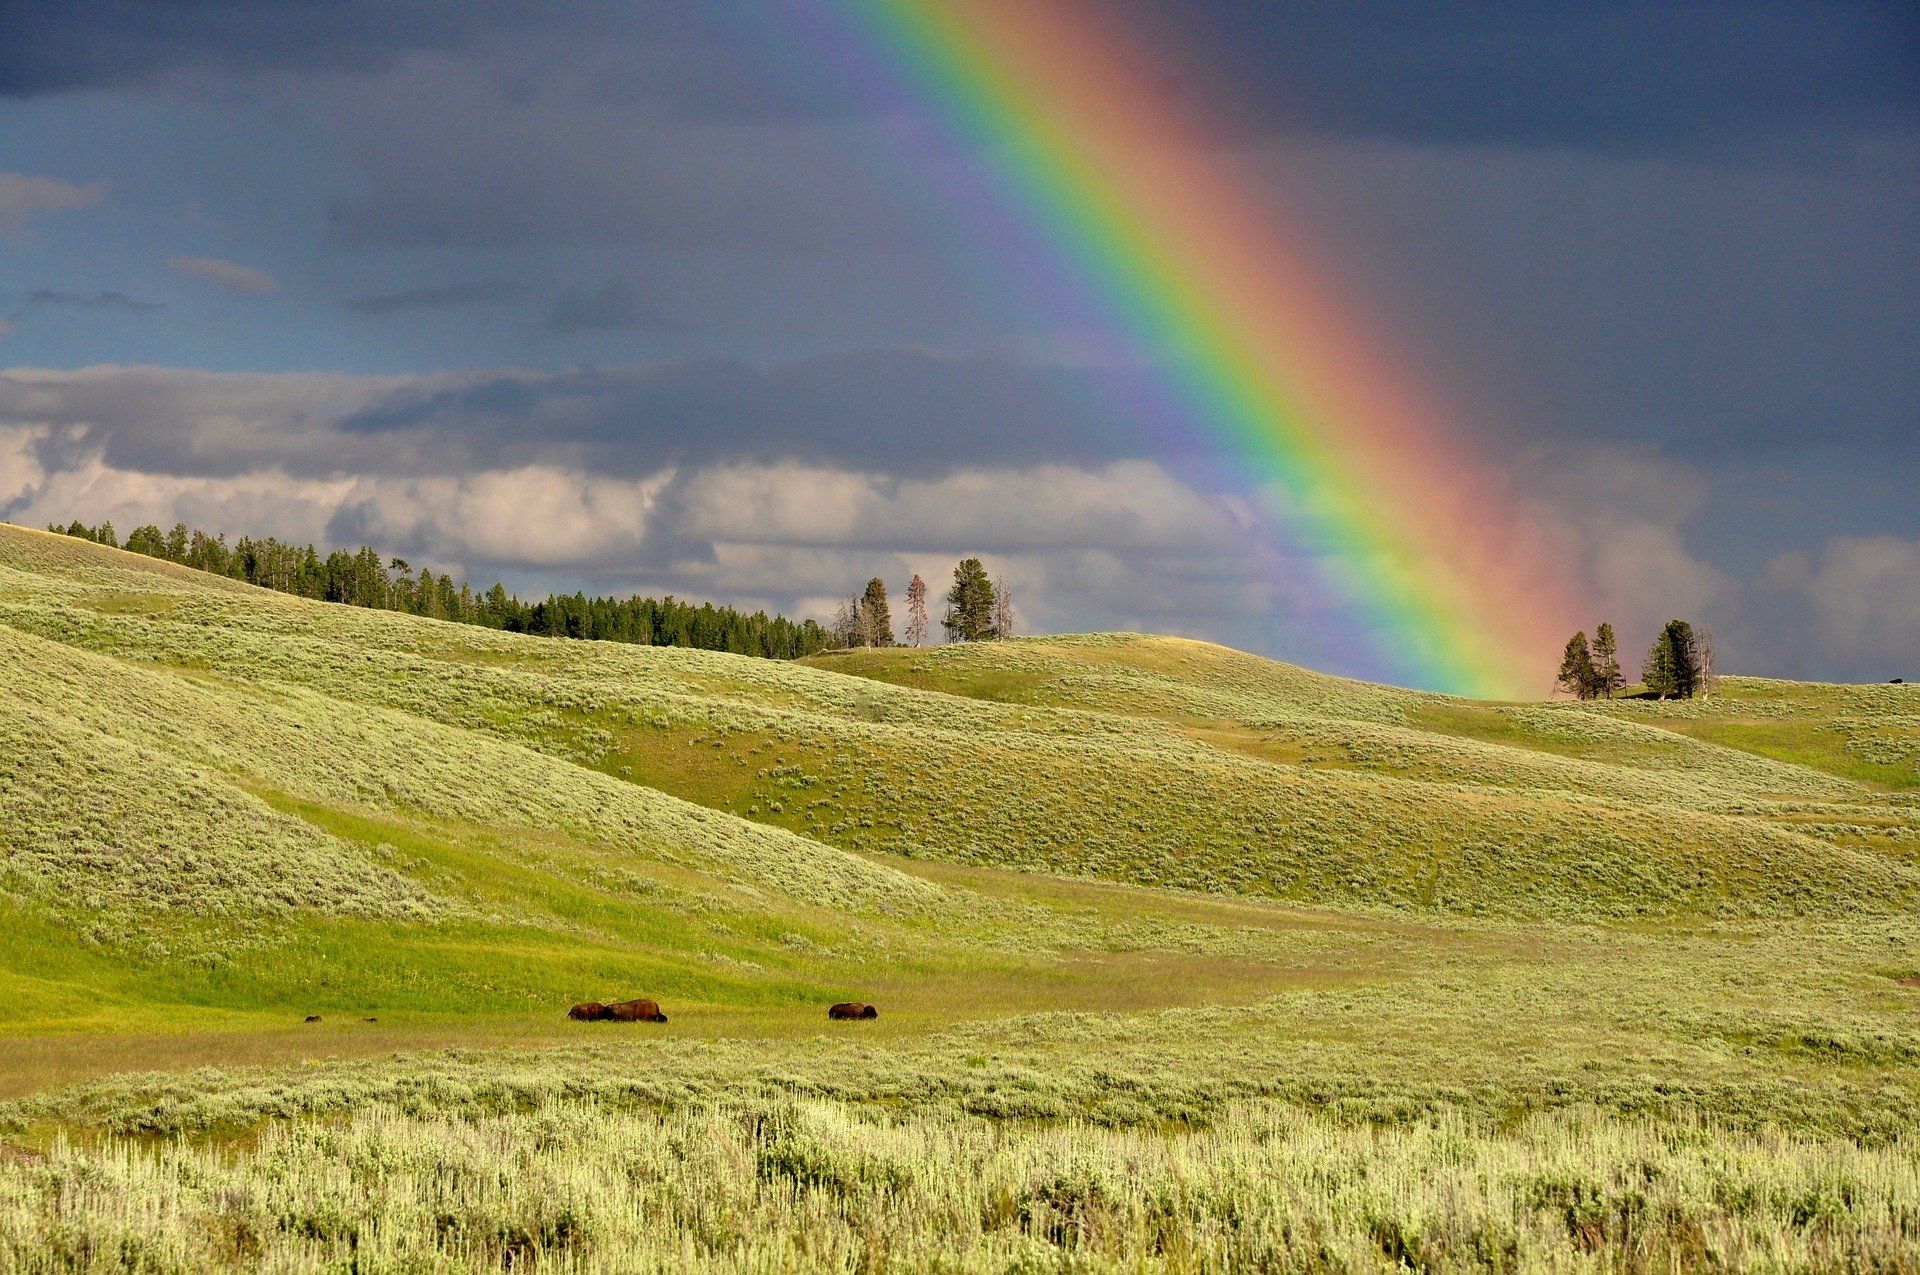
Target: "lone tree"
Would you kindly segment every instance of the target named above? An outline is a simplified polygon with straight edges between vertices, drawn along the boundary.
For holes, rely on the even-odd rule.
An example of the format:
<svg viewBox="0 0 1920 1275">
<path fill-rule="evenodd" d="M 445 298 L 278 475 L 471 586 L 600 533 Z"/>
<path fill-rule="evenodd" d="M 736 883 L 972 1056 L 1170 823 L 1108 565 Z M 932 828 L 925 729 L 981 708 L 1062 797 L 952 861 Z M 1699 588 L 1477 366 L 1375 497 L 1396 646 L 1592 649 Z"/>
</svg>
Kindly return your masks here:
<svg viewBox="0 0 1920 1275">
<path fill-rule="evenodd" d="M 927 597 L 927 587 L 920 574 L 916 573 L 911 578 L 907 591 L 907 620 L 904 634 L 907 644 L 918 648 L 925 642 L 928 630 Z"/>
<path fill-rule="evenodd" d="M 1014 636 L 1016 619 L 1011 588 L 1003 576 L 994 581 L 995 598 L 994 621 L 994 636 L 998 639 L 1009 639 Z"/>
<path fill-rule="evenodd" d="M 1582 700 L 1594 698 L 1598 681 L 1585 631 L 1581 631 L 1568 640 L 1555 685 Z"/>
<path fill-rule="evenodd" d="M 1700 686 L 1699 654 L 1691 625 L 1684 620 L 1672 620 L 1665 625 L 1647 655 L 1643 669 L 1642 680 L 1648 692 L 1660 698 L 1691 698 Z"/>
<path fill-rule="evenodd" d="M 996 608 L 994 587 L 980 559 L 969 556 L 955 567 L 953 584 L 946 596 L 947 608 L 942 623 L 950 641 L 974 641 L 989 640 L 995 636 L 994 621 Z"/>
<path fill-rule="evenodd" d="M 1596 630 L 1591 649 L 1591 659 L 1596 681 L 1596 693 L 1609 699 L 1624 686 L 1624 677 L 1619 663 L 1616 637 L 1611 622 L 1602 622 Z"/>
<path fill-rule="evenodd" d="M 876 576 L 868 582 L 862 595 L 860 605 L 864 646 L 892 647 L 895 643 L 886 588 L 882 579 Z"/>
<path fill-rule="evenodd" d="M 841 602 L 832 621 L 831 630 L 834 645 L 841 648 L 850 648 L 859 644 L 860 628 L 859 599 L 856 595 Z"/>
</svg>

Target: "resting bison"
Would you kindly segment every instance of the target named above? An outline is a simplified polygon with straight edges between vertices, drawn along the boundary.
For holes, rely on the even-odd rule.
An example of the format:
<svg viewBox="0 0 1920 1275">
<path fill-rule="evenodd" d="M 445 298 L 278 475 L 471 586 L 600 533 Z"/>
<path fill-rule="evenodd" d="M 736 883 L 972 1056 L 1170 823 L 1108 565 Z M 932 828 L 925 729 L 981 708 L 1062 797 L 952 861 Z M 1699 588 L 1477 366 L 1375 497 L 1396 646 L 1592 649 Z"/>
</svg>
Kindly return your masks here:
<svg viewBox="0 0 1920 1275">
<path fill-rule="evenodd" d="M 827 1012 L 830 1019 L 876 1019 L 879 1013 L 873 1005 L 855 1002 L 845 1002 L 832 1005 Z"/>
<path fill-rule="evenodd" d="M 569 1018 L 580 1021 L 592 1021 L 603 1020 L 611 1017 L 608 1007 L 600 1002 L 587 1002 L 573 1005 L 568 1012 Z"/>
<path fill-rule="evenodd" d="M 617 1021 L 642 1021 L 660 1023 L 669 1021 L 654 1000 L 641 998 L 611 1004 L 606 1007 L 606 1016 Z"/>
</svg>

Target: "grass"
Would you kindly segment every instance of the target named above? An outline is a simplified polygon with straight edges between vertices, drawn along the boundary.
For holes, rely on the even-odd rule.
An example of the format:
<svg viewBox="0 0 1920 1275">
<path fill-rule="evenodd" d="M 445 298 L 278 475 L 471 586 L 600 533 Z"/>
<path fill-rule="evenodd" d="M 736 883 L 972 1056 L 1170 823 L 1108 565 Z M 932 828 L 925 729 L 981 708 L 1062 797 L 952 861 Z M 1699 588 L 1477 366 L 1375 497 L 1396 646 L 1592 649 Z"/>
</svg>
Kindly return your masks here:
<svg viewBox="0 0 1920 1275">
<path fill-rule="evenodd" d="M 1351 682 L 1190 641 L 1107 634 L 931 650 L 834 653 L 797 664 L 509 635 L 277 596 L 75 540 L 0 526 L 0 1266 L 49 1269 L 549 1266 L 556 1269 L 1116 1269 L 1920 1266 L 1910 1135 L 1920 1107 L 1920 687 L 1834 687 L 1727 677 L 1710 701 L 1488 705 Z M 569 1023 L 568 1003 L 636 994 L 664 1002 L 664 1027 Z M 843 998 L 880 1004 L 875 1023 L 828 1025 L 823 1007 Z"/>
<path fill-rule="evenodd" d="M 1075 1121 L 1019 1130 L 965 1115 L 893 1116 L 807 1101 L 713 1106 L 667 1113 L 613 1112 L 578 1102 L 454 1123 L 380 1108 L 335 1125 L 278 1126 L 238 1152 L 185 1146 L 78 1151 L 64 1143 L 0 1183 L 0 1253 L 14 1269 L 202 1270 L 221 1265 L 387 1270 L 441 1266 L 583 1270 L 1166 1269 L 1197 1271 L 1382 1268 L 1733 1269 L 1759 1268 L 1898 1269 L 1909 1264 L 1920 1211 L 1920 1148 L 1709 1135 L 1702 1130 L 1574 1115 L 1532 1120 L 1496 1134 L 1451 1117 L 1380 1132 L 1259 1105 L 1235 1108 L 1203 1131 L 1120 1130 Z"/>
</svg>

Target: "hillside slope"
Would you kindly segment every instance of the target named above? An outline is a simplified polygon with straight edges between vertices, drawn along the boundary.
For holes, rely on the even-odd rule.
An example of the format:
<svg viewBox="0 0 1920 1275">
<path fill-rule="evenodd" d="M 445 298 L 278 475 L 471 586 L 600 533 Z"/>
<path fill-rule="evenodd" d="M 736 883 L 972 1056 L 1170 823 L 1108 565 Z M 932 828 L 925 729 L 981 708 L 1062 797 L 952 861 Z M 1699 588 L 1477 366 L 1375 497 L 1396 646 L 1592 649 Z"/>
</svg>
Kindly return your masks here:
<svg viewBox="0 0 1920 1275">
<path fill-rule="evenodd" d="M 90 1269 L 134 1253 L 151 1269 L 489 1268 L 624 1261 L 645 1232 L 659 1269 L 1009 1265 L 1084 1248 L 1113 1259 L 1198 1237 L 1222 1269 L 1260 1263 L 1242 1244 L 1245 1217 L 1296 1217 L 1213 1151 L 1135 1199 L 1140 1163 L 1213 1129 L 1239 1152 L 1388 1156 L 1400 1178 L 1353 1159 L 1374 1198 L 1307 1187 L 1328 1205 L 1314 1241 L 1351 1268 L 1479 1267 L 1647 1265 L 1671 1246 L 1693 1264 L 1887 1267 L 1914 1232 L 1911 1130 L 1920 1122 L 1920 794 L 1913 690 L 1728 680 L 1712 702 L 1494 705 L 1347 682 L 1200 643 L 1116 635 L 839 654 L 799 663 L 517 636 L 287 598 L 72 539 L 0 528 L 0 1266 Z M 1478 1221 L 1431 1195 L 1406 1141 L 1429 1139 L 1450 1172 L 1505 1165 Z M 1652 1148 L 1702 1148 L 1715 1186 L 1668 1179 L 1665 1241 L 1646 1240 Z M 668 1006 L 667 1025 L 569 1022 L 569 1002 L 642 994 Z M 847 998 L 881 1004 L 878 1021 L 828 1024 L 823 1006 Z M 1010 1157 L 956 1170 L 955 1141 Z M 1511 1140 L 1540 1121 L 1550 1149 Z M 1269 1266 L 1302 1238 L 1282 1227 Z"/>
<path fill-rule="evenodd" d="M 1417 918 L 1720 920 L 1908 915 L 1920 893 L 1920 803 L 1888 782 L 1912 778 L 1914 690 L 1735 683 L 1713 705 L 1486 705 L 1340 680 L 1199 643 L 1128 636 L 1046 639 L 934 650 L 842 653 L 800 664 L 522 636 L 289 598 L 69 538 L 0 526 L 0 940 L 0 1029 L 248 1030 L 298 1011 L 373 1011 L 404 1022 L 550 1013 L 554 1003 L 632 985 L 720 1014 L 910 983 L 929 1007 L 967 987 L 1017 986 L 1022 1007 L 1098 1003 L 1118 986 L 1108 960 L 1204 959 L 1218 985 L 1274 987 L 1274 959 L 1299 968 L 1298 935 L 1231 898 Z M 1010 869 L 1228 897 L 1203 907 L 1148 895 L 1084 896 L 981 870 Z M 1193 995 L 1192 969 L 1130 974 L 1168 1003 Z M 1796 724 L 1773 755 L 1739 745 L 1750 718 Z"/>
<path fill-rule="evenodd" d="M 847 851 L 879 852 L 1288 900 L 1515 916 L 1772 915 L 1905 909 L 1916 896 L 1915 805 L 1887 783 L 1912 778 L 1916 688 L 1807 689 L 1860 700 L 1832 720 L 1874 775 L 1762 754 L 1712 737 L 1766 692 L 1732 679 L 1712 706 L 1483 705 L 1331 678 L 1199 643 L 1132 637 L 1048 639 L 922 651 L 841 653 L 794 666 L 709 653 L 536 639 L 286 598 L 75 541 L 12 529 L 0 532 L 0 623 L 9 632 L 6 707 L 21 731 L 86 731 L 115 742 L 99 764 L 140 766 L 148 753 L 255 794 L 554 831 L 598 844 L 641 845 L 663 862 L 858 909 L 913 895 L 916 885 Z"/>
</svg>

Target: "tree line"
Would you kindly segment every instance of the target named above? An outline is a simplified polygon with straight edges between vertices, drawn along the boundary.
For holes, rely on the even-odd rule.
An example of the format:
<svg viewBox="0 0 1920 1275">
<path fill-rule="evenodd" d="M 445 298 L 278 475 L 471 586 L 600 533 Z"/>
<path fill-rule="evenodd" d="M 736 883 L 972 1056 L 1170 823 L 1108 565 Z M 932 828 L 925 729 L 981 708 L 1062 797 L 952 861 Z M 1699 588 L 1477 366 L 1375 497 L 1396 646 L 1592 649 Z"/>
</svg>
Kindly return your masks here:
<svg viewBox="0 0 1920 1275">
<path fill-rule="evenodd" d="M 554 594 L 532 603 L 518 598 L 497 582 L 482 592 L 425 569 L 416 572 L 406 560 L 381 554 L 370 547 L 321 555 L 316 548 L 245 536 L 229 547 L 224 535 L 211 536 L 178 523 L 165 533 L 155 524 L 136 528 L 121 545 L 111 521 L 90 528 L 76 521 L 64 528 L 51 524 L 47 530 L 143 554 L 297 596 L 536 635 L 712 650 L 789 660 L 833 646 L 834 635 L 813 620 L 796 621 L 763 612 L 747 614 L 729 607 L 636 596 L 625 598 Z"/>
<path fill-rule="evenodd" d="M 1715 654 L 1711 631 L 1676 618 L 1663 626 L 1642 662 L 1641 683 L 1645 695 L 1660 698 L 1688 698 L 1711 693 Z M 1625 687 L 1613 626 L 1605 621 L 1598 626 L 1590 643 L 1584 630 L 1567 640 L 1555 687 L 1582 699 L 1612 698 Z"/>
<path fill-rule="evenodd" d="M 843 647 L 924 646 L 929 631 L 928 586 L 918 573 L 913 574 L 906 591 L 906 623 L 900 639 L 895 636 L 886 585 L 880 577 L 870 579 L 863 590 L 850 596 L 838 609 L 831 631 L 836 644 Z M 990 577 L 979 557 L 968 557 L 956 565 L 941 624 L 950 642 L 995 640 L 1014 637 L 1016 619 L 1012 591 L 1006 580 Z"/>
</svg>

